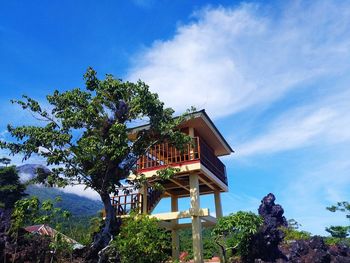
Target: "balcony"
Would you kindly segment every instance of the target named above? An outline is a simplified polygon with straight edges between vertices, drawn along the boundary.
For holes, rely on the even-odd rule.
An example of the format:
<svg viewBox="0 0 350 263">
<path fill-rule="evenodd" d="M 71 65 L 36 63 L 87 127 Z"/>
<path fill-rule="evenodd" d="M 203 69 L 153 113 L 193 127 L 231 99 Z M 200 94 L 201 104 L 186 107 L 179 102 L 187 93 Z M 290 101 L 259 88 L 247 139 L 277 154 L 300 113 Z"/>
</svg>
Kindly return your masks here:
<svg viewBox="0 0 350 263">
<path fill-rule="evenodd" d="M 161 169 L 170 166 L 176 166 L 193 163 L 194 162 L 200 162 L 204 166 L 218 178 L 227 186 L 227 179 L 225 166 L 214 153 L 212 149 L 202 140 L 198 137 L 194 137 L 192 142 L 185 146 L 183 150 L 179 150 L 175 148 L 175 147 L 168 143 L 164 143 L 156 145 L 150 148 L 148 152 L 138 160 L 137 167 L 137 171 L 140 173 L 153 170 Z"/>
</svg>

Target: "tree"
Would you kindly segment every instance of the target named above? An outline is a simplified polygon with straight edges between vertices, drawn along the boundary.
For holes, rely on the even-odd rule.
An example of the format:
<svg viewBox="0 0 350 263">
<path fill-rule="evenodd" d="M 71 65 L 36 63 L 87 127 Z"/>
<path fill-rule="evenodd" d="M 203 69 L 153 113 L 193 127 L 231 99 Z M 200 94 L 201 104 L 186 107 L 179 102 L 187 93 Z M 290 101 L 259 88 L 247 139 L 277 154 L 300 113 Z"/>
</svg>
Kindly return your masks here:
<svg viewBox="0 0 350 263">
<path fill-rule="evenodd" d="M 20 183 L 18 174 L 16 169 L 14 165 L 9 167 L 1 167 L 0 170 L 0 207 L 7 209 L 9 209 L 13 208 L 16 201 L 20 199 L 27 194 L 24 193 L 25 190 L 25 186 L 24 185 Z"/>
<path fill-rule="evenodd" d="M 4 157 L 2 158 L 0 158 L 0 163 L 5 164 L 6 168 L 8 165 L 9 164 L 11 163 L 11 159 Z"/>
<path fill-rule="evenodd" d="M 106 247 L 118 230 L 115 212 L 110 200 L 110 193 L 116 193 L 121 180 L 126 179 L 133 170 L 138 158 L 154 145 L 166 140 L 179 147 L 187 143 L 191 140 L 176 127 L 183 121 L 184 116 L 173 118 L 174 110 L 164 107 L 164 103 L 160 101 L 157 94 L 150 92 L 149 87 L 140 80 L 136 83 L 124 82 L 108 74 L 104 80 L 99 80 L 95 71 L 90 67 L 84 76 L 86 89 L 76 88 L 62 93 L 57 90 L 51 95 L 47 95 L 47 100 L 51 107 L 50 111 L 45 109 L 35 100 L 27 96 L 23 96 L 23 100 L 15 100 L 11 102 L 19 104 L 23 109 L 29 110 L 38 120 L 44 121 L 44 125 L 14 127 L 8 124 L 8 132 L 17 140 L 13 142 L 0 142 L 0 147 L 9 149 L 12 154 L 23 154 L 25 160 L 29 158 L 35 153 L 45 158 L 48 165 L 55 165 L 50 174 L 44 174 L 39 168 L 37 180 L 51 186 L 59 186 L 63 187 L 69 184 L 84 184 L 94 190 L 100 195 L 106 214 L 105 224 L 100 233 L 96 236 L 91 249 L 96 253 Z M 134 120 L 149 121 L 149 128 L 138 131 L 134 140 L 129 140 L 130 127 L 136 124 Z"/>
<path fill-rule="evenodd" d="M 346 238 L 350 233 L 350 225 L 348 226 L 331 226 L 326 228 L 325 230 L 329 233 L 330 233 L 332 237 L 337 238 Z M 344 202 L 338 202 L 337 204 L 330 207 L 327 207 L 326 209 L 332 212 L 336 212 L 338 211 L 346 213 L 346 218 L 350 219 L 350 203 L 346 201 L 342 201 Z"/>
<path fill-rule="evenodd" d="M 263 223 L 263 219 L 259 216 L 251 212 L 238 211 L 237 213 L 231 214 L 228 216 L 223 217 L 219 219 L 217 224 L 214 228 L 212 233 L 216 242 L 222 251 L 223 257 L 223 261 L 227 263 L 227 251 L 232 251 L 232 254 L 237 254 L 244 258 L 248 255 L 249 243 L 254 234 L 256 234 Z"/>
</svg>

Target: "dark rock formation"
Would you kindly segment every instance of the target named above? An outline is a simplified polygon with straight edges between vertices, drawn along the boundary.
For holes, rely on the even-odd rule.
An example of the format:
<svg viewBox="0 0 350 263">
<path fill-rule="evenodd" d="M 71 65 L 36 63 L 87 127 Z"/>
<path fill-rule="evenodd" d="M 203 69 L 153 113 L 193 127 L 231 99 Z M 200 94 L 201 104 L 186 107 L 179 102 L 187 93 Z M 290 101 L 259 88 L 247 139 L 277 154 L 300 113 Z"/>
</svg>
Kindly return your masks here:
<svg viewBox="0 0 350 263">
<path fill-rule="evenodd" d="M 258 210 L 259 215 L 263 217 L 264 221 L 263 225 L 261 229 L 253 238 L 251 244 L 251 249 L 250 258 L 244 260 L 248 262 L 253 262 L 257 259 L 264 261 L 274 261 L 278 259 L 286 260 L 286 258 L 279 249 L 279 245 L 284 238 L 284 234 L 280 227 L 284 226 L 284 228 L 288 226 L 286 219 L 283 215 L 284 211 L 280 205 L 274 203 L 275 201 L 275 196 L 271 193 L 270 193 L 262 199 L 261 204 Z"/>
<path fill-rule="evenodd" d="M 343 245 L 337 245 L 327 246 L 324 242 L 323 238 L 319 236 L 315 236 L 308 240 L 299 240 L 291 242 L 289 245 L 285 245 L 281 246 L 281 249 L 286 256 L 288 261 L 286 262 L 317 263 L 350 263 L 350 247 Z"/>
<path fill-rule="evenodd" d="M 283 215 L 284 211 L 281 206 L 275 204 L 275 196 L 271 193 L 264 197 L 258 210 L 259 214 L 263 217 L 264 221 L 263 227 L 261 229 L 252 239 L 250 248 L 251 252 L 249 258 L 243 259 L 243 262 L 266 263 L 271 262 L 284 263 L 282 262 L 303 263 L 350 263 L 350 248 L 345 245 L 339 245 L 327 246 L 324 242 L 323 238 L 319 236 L 315 236 L 308 240 L 298 240 L 287 243 L 282 243 L 284 235 L 280 228 L 288 226 L 286 219 Z"/>
</svg>

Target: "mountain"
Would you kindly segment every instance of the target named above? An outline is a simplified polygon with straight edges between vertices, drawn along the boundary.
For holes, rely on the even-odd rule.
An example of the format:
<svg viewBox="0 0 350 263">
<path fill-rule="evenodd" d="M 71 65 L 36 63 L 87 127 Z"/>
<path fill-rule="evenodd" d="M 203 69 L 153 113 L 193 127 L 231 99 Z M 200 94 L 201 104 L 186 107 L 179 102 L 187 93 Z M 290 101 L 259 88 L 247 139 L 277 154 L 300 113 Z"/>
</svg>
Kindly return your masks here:
<svg viewBox="0 0 350 263">
<path fill-rule="evenodd" d="M 75 216 L 88 216 L 95 215 L 103 208 L 102 201 L 95 200 L 75 194 L 71 193 L 67 193 L 58 188 L 45 187 L 40 185 L 29 185 L 25 192 L 31 196 L 37 196 L 40 201 L 48 199 L 54 199 L 59 196 L 60 196 L 62 200 L 57 206 L 69 211 Z M 35 177 L 35 173 L 38 168 L 41 168 L 48 172 L 51 172 L 48 168 L 42 165 L 36 164 L 26 164 L 17 167 L 18 173 L 22 182 L 25 182 Z"/>
<path fill-rule="evenodd" d="M 39 168 L 43 169 L 45 172 L 49 173 L 50 171 L 46 166 L 38 164 L 23 164 L 25 165 L 17 166 L 16 168 L 22 182 L 26 182 L 32 179 L 36 176 L 36 170 Z"/>
</svg>

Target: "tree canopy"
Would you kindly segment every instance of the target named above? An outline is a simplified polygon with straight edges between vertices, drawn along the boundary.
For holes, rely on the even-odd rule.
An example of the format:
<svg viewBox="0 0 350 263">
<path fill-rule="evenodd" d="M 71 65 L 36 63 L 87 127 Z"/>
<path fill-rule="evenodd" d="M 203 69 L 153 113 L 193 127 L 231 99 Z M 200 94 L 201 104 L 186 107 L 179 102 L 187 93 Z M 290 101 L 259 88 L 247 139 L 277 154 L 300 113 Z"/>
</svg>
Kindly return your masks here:
<svg viewBox="0 0 350 263">
<path fill-rule="evenodd" d="M 23 109 L 28 110 L 42 123 L 38 125 L 14 127 L 8 124 L 8 130 L 15 141 L 0 141 L 0 147 L 9 149 L 12 154 L 22 154 L 25 160 L 36 154 L 46 159 L 48 165 L 55 165 L 50 174 L 46 174 L 39 170 L 37 180 L 52 186 L 65 186 L 69 184 L 83 184 L 95 190 L 101 196 L 106 212 L 106 221 L 104 231 L 104 242 L 105 246 L 115 224 L 115 213 L 110 201 L 109 194 L 116 192 L 121 180 L 127 178 L 134 167 L 139 156 L 145 154 L 149 148 L 156 144 L 166 140 L 177 147 L 187 143 L 191 140 L 176 127 L 184 120 L 184 116 L 173 118 L 174 110 L 165 107 L 156 94 L 151 92 L 146 84 L 141 81 L 135 83 L 125 82 L 108 74 L 104 80 L 98 80 L 96 71 L 89 67 L 84 77 L 86 89 L 77 88 L 62 92 L 56 90 L 46 97 L 49 106 L 46 110 L 38 101 L 28 96 L 24 95 L 22 100 L 11 101 L 20 105 Z M 129 136 L 131 128 L 141 121 L 141 123 L 149 122 L 148 128 L 139 130 L 132 141 Z"/>
<path fill-rule="evenodd" d="M 25 191 L 25 187 L 24 185 L 20 183 L 19 177 L 15 166 L 12 166 L 8 167 L 0 167 L 0 208 L 10 209 L 14 207 L 15 202 L 25 196 L 24 189 Z"/>
<path fill-rule="evenodd" d="M 345 238 L 350 235 L 350 225 L 346 225 L 348 226 L 331 226 L 326 228 L 325 230 L 329 233 L 330 233 L 332 237 L 339 238 Z M 346 201 L 342 201 L 344 202 L 339 202 L 335 205 L 326 208 L 326 209 L 332 212 L 336 212 L 338 211 L 346 213 L 346 218 L 350 219 L 350 203 Z"/>
</svg>

